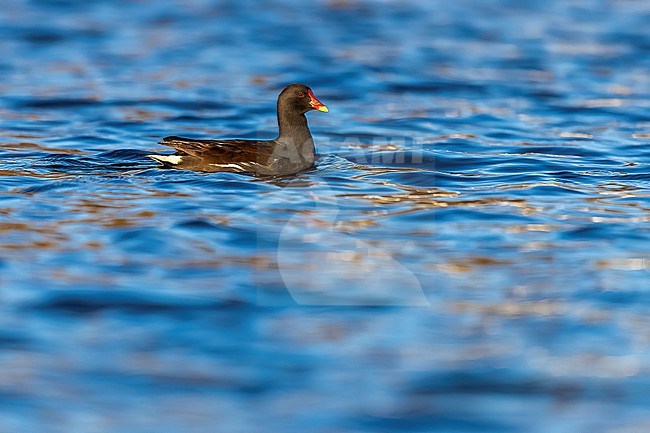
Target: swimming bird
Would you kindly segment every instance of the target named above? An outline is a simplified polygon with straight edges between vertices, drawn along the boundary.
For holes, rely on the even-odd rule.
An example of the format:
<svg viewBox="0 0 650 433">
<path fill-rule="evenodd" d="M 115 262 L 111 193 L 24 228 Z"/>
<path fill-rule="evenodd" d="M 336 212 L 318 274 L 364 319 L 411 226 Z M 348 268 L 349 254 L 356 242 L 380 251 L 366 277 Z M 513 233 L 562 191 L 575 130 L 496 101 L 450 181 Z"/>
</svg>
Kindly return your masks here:
<svg viewBox="0 0 650 433">
<path fill-rule="evenodd" d="M 310 88 L 302 84 L 290 84 L 279 94 L 277 102 L 277 115 L 279 130 L 279 136 L 272 140 L 218 139 L 193 139 L 174 136 L 166 137 L 158 143 L 175 148 L 176 155 L 147 155 L 167 167 L 207 172 L 219 172 L 224 171 L 246 173 L 262 176 L 281 176 L 295 174 L 311 167 L 315 160 L 315 150 L 313 138 L 310 132 L 305 114 L 312 109 L 328 113 L 328 108 L 316 98 Z"/>
</svg>

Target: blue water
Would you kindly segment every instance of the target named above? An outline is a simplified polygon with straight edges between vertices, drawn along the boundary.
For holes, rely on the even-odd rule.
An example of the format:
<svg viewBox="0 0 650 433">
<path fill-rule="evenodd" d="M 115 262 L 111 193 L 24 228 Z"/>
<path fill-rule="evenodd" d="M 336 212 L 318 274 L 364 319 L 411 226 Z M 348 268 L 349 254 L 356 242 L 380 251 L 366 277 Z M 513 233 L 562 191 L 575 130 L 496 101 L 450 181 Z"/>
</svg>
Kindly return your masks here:
<svg viewBox="0 0 650 433">
<path fill-rule="evenodd" d="M 477 432 L 633 433 L 650 431 L 650 145 L 650 2 L 629 0 L 419 1 L 411 0 L 139 1 L 3 0 L 0 22 L 0 431 L 9 433 L 364 432 Z M 146 154 L 170 151 L 155 143 L 164 136 L 272 138 L 275 132 L 275 99 L 281 87 L 294 81 L 309 84 L 331 113 L 308 113 L 319 156 L 316 167 L 295 177 L 267 180 L 229 173 L 208 174 L 160 169 Z"/>
</svg>

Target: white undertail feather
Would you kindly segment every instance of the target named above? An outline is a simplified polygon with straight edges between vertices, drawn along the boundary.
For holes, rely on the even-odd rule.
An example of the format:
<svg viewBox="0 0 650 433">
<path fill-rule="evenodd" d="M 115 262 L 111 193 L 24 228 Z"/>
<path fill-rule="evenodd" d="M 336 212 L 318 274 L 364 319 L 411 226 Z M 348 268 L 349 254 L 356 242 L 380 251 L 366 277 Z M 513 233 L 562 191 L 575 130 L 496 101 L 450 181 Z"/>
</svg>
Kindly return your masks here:
<svg viewBox="0 0 650 433">
<path fill-rule="evenodd" d="M 183 158 L 182 156 L 174 155 L 149 155 L 147 156 L 157 161 L 162 163 L 166 163 L 174 165 L 180 164 Z"/>
</svg>

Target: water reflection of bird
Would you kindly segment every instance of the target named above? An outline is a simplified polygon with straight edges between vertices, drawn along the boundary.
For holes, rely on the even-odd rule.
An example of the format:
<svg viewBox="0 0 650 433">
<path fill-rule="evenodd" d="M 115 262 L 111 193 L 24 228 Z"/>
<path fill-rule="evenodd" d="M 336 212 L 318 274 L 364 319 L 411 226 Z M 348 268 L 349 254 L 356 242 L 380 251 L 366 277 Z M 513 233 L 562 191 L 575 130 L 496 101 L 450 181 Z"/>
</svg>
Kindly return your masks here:
<svg viewBox="0 0 650 433">
<path fill-rule="evenodd" d="M 164 138 L 160 143 L 174 148 L 177 152 L 173 155 L 148 155 L 153 159 L 168 167 L 208 172 L 224 171 L 249 173 L 265 176 L 277 176 L 295 174 L 312 166 L 315 159 L 315 148 L 305 115 L 309 110 L 328 111 L 327 107 L 316 98 L 310 88 L 301 84 L 291 84 L 280 93 L 277 103 L 277 113 L 279 129 L 278 138 L 271 140 L 248 140 L 238 139 L 216 140 L 199 140 L 172 136 Z"/>
</svg>

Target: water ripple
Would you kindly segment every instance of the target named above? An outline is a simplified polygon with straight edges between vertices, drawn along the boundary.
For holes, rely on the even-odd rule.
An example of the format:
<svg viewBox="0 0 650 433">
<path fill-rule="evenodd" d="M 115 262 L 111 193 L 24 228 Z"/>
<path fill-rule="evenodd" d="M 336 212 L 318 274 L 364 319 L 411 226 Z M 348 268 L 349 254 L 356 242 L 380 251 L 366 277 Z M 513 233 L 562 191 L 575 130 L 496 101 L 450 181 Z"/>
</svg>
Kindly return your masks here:
<svg viewBox="0 0 650 433">
<path fill-rule="evenodd" d="M 0 78 L 0 355 L 4 366 L 0 431 L 101 432 L 274 431 L 424 431 L 429 432 L 648 431 L 648 335 L 649 151 L 647 2 L 475 1 L 450 2 L 345 0 L 279 1 L 267 9 L 247 1 L 93 2 L 9 0 L 2 5 Z M 161 168 L 146 155 L 170 150 L 156 144 L 164 136 L 271 138 L 276 134 L 275 97 L 284 84 L 295 81 L 309 83 L 331 112 L 307 114 L 319 155 L 314 168 L 290 178 L 258 178 L 232 173 L 201 173 Z"/>
</svg>

